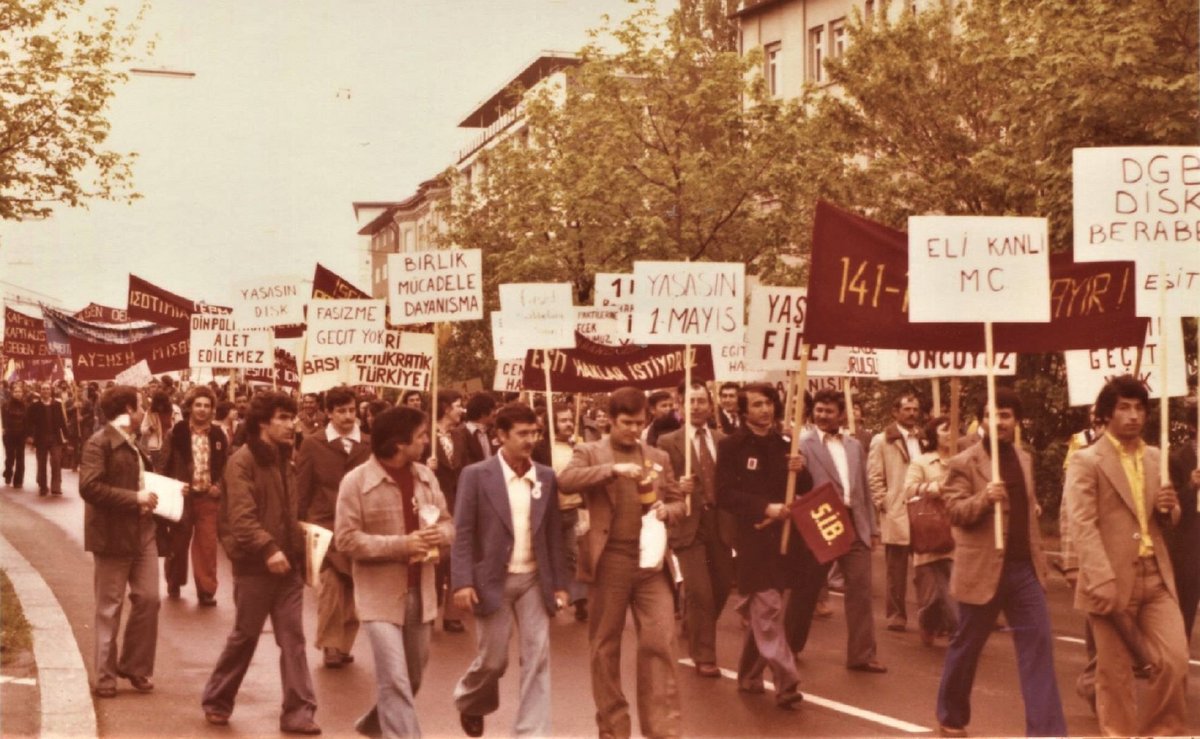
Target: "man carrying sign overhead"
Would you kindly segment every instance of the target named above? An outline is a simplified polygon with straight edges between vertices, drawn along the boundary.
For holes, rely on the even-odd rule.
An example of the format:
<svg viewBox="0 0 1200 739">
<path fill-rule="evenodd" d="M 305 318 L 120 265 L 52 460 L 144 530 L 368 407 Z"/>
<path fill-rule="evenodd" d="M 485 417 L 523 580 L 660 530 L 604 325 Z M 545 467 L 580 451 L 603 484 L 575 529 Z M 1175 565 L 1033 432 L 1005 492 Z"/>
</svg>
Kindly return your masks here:
<svg viewBox="0 0 1200 739">
<path fill-rule="evenodd" d="M 1028 736 L 1066 736 L 1067 728 L 1059 695 L 1053 659 L 1053 638 L 1045 592 L 1047 568 L 1036 513 L 1037 504 L 1030 455 L 1014 444 L 1016 428 L 1021 418 L 1021 399 L 1009 388 L 998 388 L 995 396 L 1000 482 L 992 482 L 990 444 L 986 438 L 950 460 L 948 477 L 942 488 L 956 543 L 956 558 L 951 577 L 951 594 L 959 603 L 959 625 L 947 652 L 937 702 L 937 715 L 943 736 L 965 736 L 970 719 L 970 693 L 980 655 L 993 629 L 997 614 L 1003 610 L 1013 635 L 1025 712 L 1025 728 Z M 996 503 L 1001 503 L 1004 513 L 1005 548 L 995 548 L 993 519 Z M 985 406 L 979 414 L 986 429 L 989 411 Z"/>
</svg>

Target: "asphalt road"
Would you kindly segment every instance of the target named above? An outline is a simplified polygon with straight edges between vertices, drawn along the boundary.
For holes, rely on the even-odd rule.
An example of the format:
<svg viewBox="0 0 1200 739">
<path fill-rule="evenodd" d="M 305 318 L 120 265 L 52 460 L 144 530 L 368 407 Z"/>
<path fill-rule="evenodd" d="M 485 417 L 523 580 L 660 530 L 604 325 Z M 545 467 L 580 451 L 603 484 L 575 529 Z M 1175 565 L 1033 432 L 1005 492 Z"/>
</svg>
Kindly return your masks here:
<svg viewBox="0 0 1200 739">
<path fill-rule="evenodd" d="M 806 700 L 797 712 L 777 710 L 770 695 L 739 694 L 733 676 L 743 634 L 739 619 L 728 606 L 719 625 L 718 658 L 727 675 L 719 680 L 699 678 L 686 663 L 679 668 L 685 734 L 692 736 L 936 736 L 935 699 L 946 643 L 923 647 L 916 632 L 896 633 L 882 629 L 882 553 L 874 567 L 879 658 L 891 669 L 885 676 L 850 672 L 844 668 L 846 633 L 839 597 L 833 596 L 834 617 L 817 621 L 799 667 Z M 118 698 L 97 701 L 98 725 L 103 736 L 255 736 L 276 734 L 280 701 L 278 650 L 270 633 L 264 633 L 228 728 L 208 727 L 199 705 L 201 691 L 233 622 L 230 569 L 222 554 L 217 608 L 199 608 L 192 590 L 176 601 L 163 596 L 154 693 L 137 695 L 123 680 Z M 64 497 L 39 498 L 32 483 L 34 460 L 29 454 L 25 490 L 0 489 L 0 530 L 42 574 L 62 604 L 88 667 L 92 668 L 92 558 L 82 550 L 83 503 L 77 495 L 75 474 L 64 472 Z M 556 736 L 595 735 L 585 626 L 563 613 L 552 625 L 553 726 Z M 1010 637 L 998 630 L 986 646 L 974 687 L 972 736 L 1009 736 L 1023 733 L 1023 709 Z M 353 721 L 375 701 L 370 648 L 363 634 L 354 648 L 355 662 L 337 671 L 323 668 L 318 650 L 310 649 L 310 664 L 319 704 L 317 719 L 329 736 L 353 736 Z M 452 688 L 475 654 L 471 628 L 464 634 L 434 633 L 429 666 L 416 704 L 426 736 L 463 736 L 451 699 Z M 1098 727 L 1085 703 L 1075 695 L 1074 680 L 1084 663 L 1083 618 L 1071 609 L 1066 583 L 1056 579 L 1049 590 L 1058 681 L 1072 737 L 1094 735 Z M 514 650 L 509 673 L 503 680 L 501 710 L 487 718 L 487 736 L 510 735 L 516 709 L 518 661 Z M 626 693 L 634 705 L 634 626 L 629 621 L 623 652 Z M 1200 734 L 1200 702 L 1194 678 L 1189 689 L 1191 726 Z M 311 641 L 315 620 L 315 599 L 306 592 L 305 625 Z M 1193 678 L 1200 662 L 1193 646 Z"/>
</svg>

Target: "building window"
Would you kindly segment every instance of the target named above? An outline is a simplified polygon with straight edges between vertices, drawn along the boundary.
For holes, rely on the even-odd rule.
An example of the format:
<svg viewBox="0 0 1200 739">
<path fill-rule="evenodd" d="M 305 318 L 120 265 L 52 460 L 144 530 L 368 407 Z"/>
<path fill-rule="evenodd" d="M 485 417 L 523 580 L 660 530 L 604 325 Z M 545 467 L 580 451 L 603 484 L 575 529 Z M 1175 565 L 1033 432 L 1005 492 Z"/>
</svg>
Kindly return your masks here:
<svg viewBox="0 0 1200 739">
<path fill-rule="evenodd" d="M 773 97 L 778 97 L 781 92 L 781 68 L 780 64 L 781 60 L 781 44 L 778 42 L 765 46 L 765 76 L 768 92 Z"/>
<path fill-rule="evenodd" d="M 810 29 L 808 33 L 809 49 L 809 60 L 808 77 L 811 81 L 819 83 L 824 82 L 825 77 L 823 66 L 827 52 L 824 26 L 817 26 Z"/>
<path fill-rule="evenodd" d="M 831 46 L 829 54 L 831 58 L 838 59 L 843 55 L 846 49 L 848 39 L 845 19 L 841 18 L 830 23 L 830 28 Z"/>
</svg>

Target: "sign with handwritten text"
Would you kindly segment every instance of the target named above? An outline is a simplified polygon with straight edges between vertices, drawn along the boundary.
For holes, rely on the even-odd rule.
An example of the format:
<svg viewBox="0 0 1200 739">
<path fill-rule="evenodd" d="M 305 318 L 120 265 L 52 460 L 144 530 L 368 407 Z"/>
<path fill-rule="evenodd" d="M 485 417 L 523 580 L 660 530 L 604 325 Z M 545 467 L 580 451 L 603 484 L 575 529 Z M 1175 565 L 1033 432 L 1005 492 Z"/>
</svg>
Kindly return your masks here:
<svg viewBox="0 0 1200 739">
<path fill-rule="evenodd" d="M 527 348 L 543 349 L 573 347 L 575 343 L 576 310 L 573 304 L 572 287 L 570 283 L 509 283 L 498 286 L 502 314 L 511 322 L 510 328 L 524 335 L 520 342 Z"/>
<path fill-rule="evenodd" d="M 263 328 L 304 322 L 303 308 L 305 300 L 300 287 L 301 280 L 297 277 L 269 277 L 238 281 L 234 286 L 235 299 L 232 305 L 233 314 L 239 326 L 246 328 Z"/>
<path fill-rule="evenodd" d="M 637 293 L 633 317 L 633 341 L 646 344 L 670 344 L 681 343 L 723 345 L 740 343 L 743 337 L 745 304 L 745 267 L 744 263 L 636 261 L 633 272 Z"/>
<path fill-rule="evenodd" d="M 1049 290 L 1049 250 L 1047 222 L 1045 218 L 969 216 L 913 216 L 908 219 L 910 321 L 916 322 L 976 323 L 990 321 L 1039 323 L 1050 321 Z"/>
<path fill-rule="evenodd" d="M 381 300 L 337 299 L 313 299 L 307 305 L 307 358 L 378 353 L 385 345 L 385 302 Z"/>
<path fill-rule="evenodd" d="M 1067 373 L 1069 404 L 1073 406 L 1086 406 L 1094 403 L 1100 390 L 1106 382 L 1114 377 L 1138 371 L 1137 378 L 1146 385 L 1151 398 L 1160 398 L 1163 391 L 1159 366 L 1164 335 L 1159 326 L 1165 327 L 1168 371 L 1168 398 L 1188 395 L 1186 362 L 1181 321 L 1177 318 L 1168 318 L 1163 322 L 1151 319 L 1142 351 L 1140 368 L 1138 368 L 1138 350 L 1137 346 L 1103 349 L 1067 351 L 1064 355 Z"/>
<path fill-rule="evenodd" d="M 389 254 L 387 268 L 387 285 L 391 324 L 398 325 L 483 319 L 482 278 L 482 258 L 480 249 L 438 249 L 412 253 Z"/>
</svg>

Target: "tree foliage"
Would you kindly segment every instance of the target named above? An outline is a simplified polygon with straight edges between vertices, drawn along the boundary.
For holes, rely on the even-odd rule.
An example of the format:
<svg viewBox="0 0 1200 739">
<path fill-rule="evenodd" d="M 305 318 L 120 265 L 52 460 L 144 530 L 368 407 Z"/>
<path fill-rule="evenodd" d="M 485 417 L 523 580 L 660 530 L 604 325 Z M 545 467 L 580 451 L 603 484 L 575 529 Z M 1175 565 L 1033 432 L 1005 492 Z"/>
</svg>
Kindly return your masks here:
<svg viewBox="0 0 1200 739">
<path fill-rule="evenodd" d="M 119 66 L 129 61 L 136 23 L 124 27 L 117 8 L 107 7 L 98 16 L 87 15 L 87 0 L 0 0 L 0 218 L 11 220 L 44 217 L 52 212 L 55 202 L 77 207 L 90 198 L 125 200 L 137 198 L 132 189 L 131 163 L 134 155 L 116 152 L 104 147 L 111 129 L 105 112 L 118 84 L 127 78 Z"/>
</svg>

